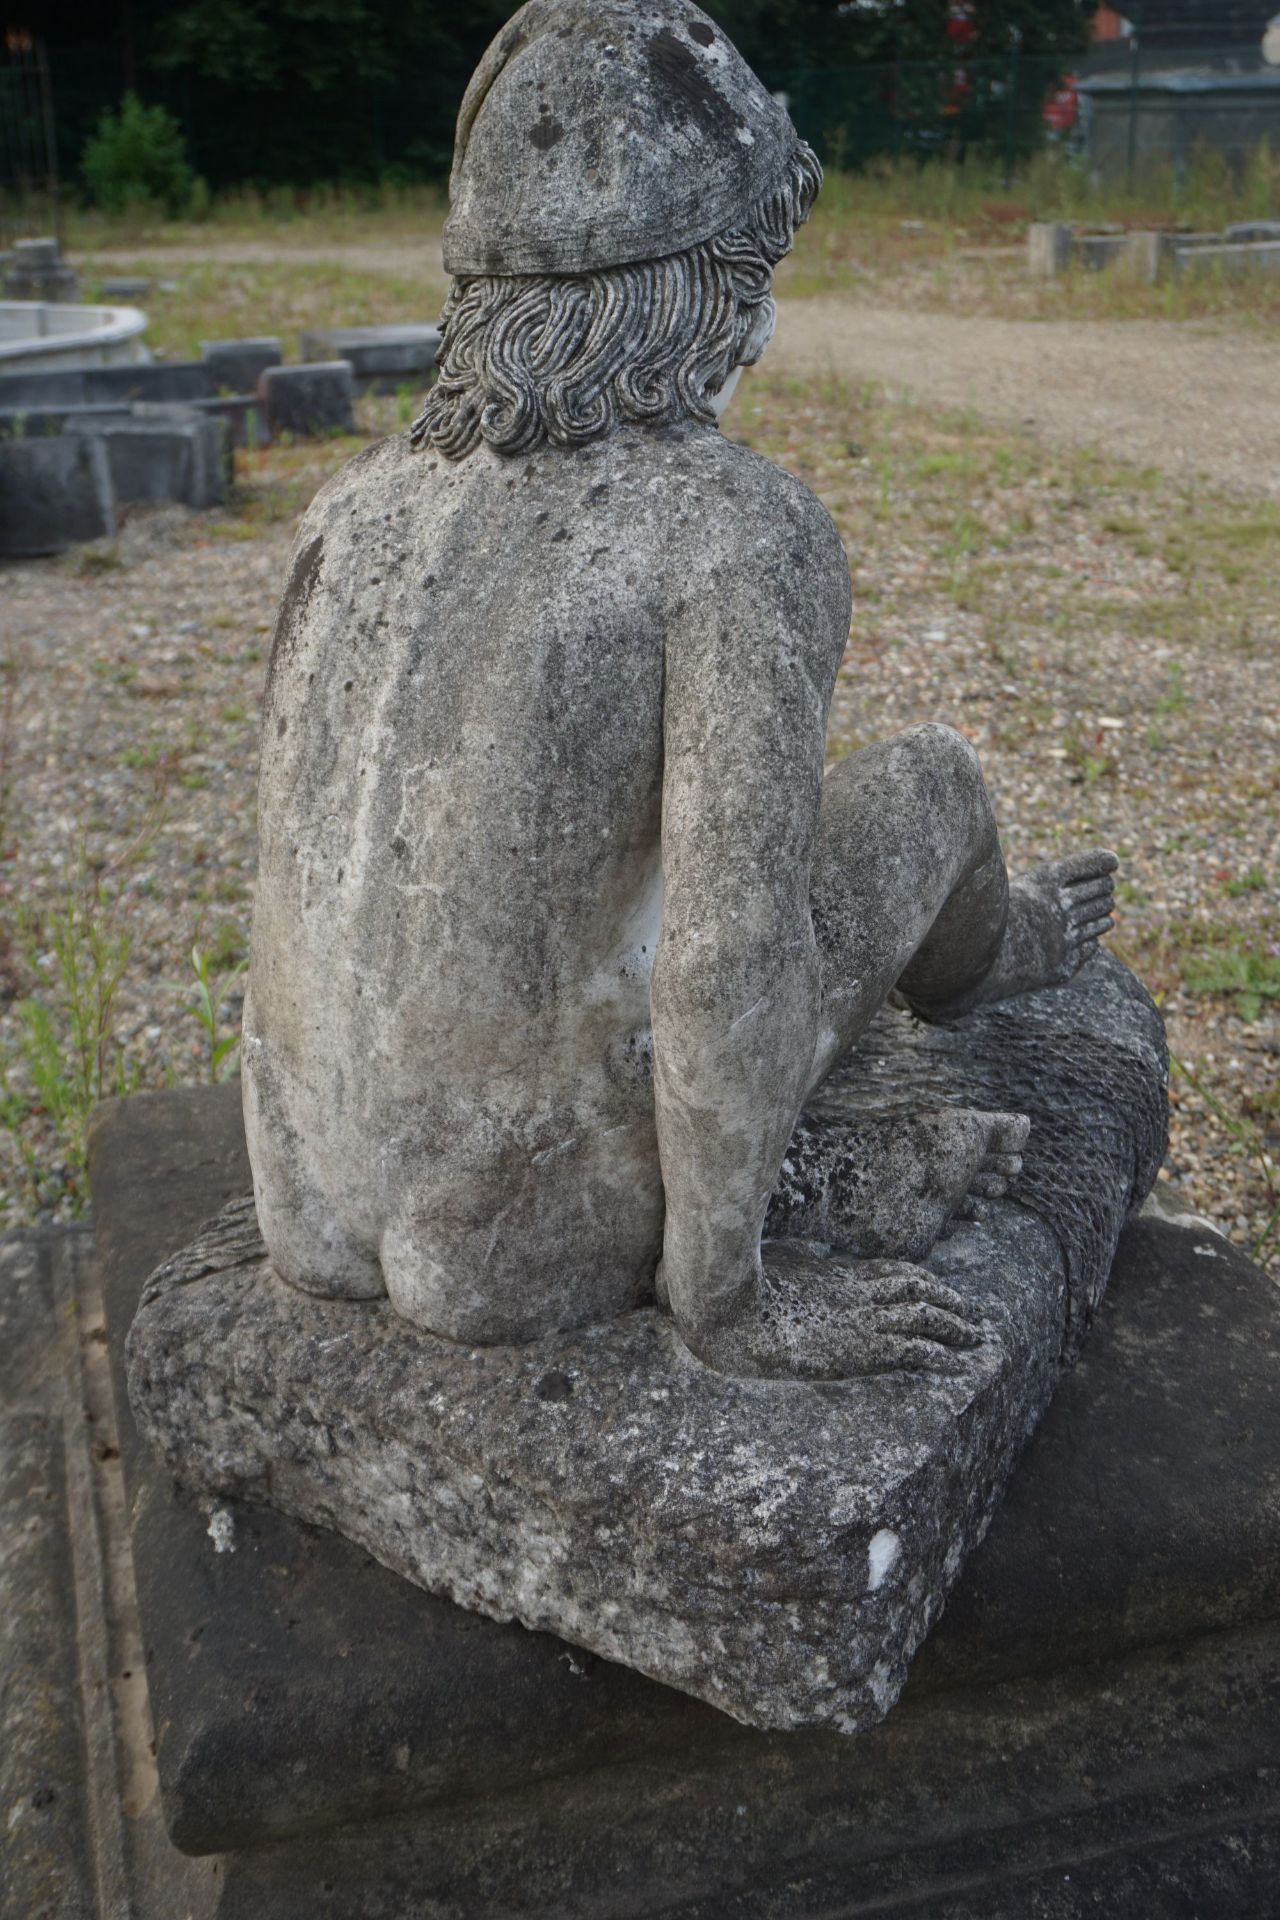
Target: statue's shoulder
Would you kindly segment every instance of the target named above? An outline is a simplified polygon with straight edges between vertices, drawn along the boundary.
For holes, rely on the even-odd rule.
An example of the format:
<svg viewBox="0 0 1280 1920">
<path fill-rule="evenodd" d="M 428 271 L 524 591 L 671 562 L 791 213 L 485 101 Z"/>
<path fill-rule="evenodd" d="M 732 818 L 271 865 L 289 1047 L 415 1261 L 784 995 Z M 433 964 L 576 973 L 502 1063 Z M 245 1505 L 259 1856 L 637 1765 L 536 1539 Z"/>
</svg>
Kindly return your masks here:
<svg viewBox="0 0 1280 1920">
<path fill-rule="evenodd" d="M 396 508 L 421 478 L 422 459 L 412 449 L 407 431 L 372 443 L 341 466 L 317 492 L 298 526 L 297 542 L 304 543 L 323 534 L 327 543 L 357 543 L 370 520 Z"/>
<path fill-rule="evenodd" d="M 713 518 L 729 536 L 742 562 L 756 555 L 761 566 L 773 569 L 783 555 L 790 555 L 797 566 L 822 573 L 833 571 L 847 577 L 847 565 L 840 536 L 825 506 L 801 480 L 761 454 L 714 431 L 688 436 L 686 456 L 690 479 L 704 507 L 724 503 Z"/>
</svg>

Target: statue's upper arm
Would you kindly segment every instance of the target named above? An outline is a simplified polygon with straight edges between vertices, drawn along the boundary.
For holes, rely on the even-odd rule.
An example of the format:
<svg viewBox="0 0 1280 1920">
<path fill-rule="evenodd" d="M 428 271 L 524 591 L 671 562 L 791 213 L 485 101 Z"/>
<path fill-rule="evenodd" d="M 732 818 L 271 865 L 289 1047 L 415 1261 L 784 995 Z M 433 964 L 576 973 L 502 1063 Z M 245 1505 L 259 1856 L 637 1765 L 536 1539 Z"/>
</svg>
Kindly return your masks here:
<svg viewBox="0 0 1280 1920">
<path fill-rule="evenodd" d="M 677 912 L 684 888 L 710 904 L 722 896 L 790 897 L 805 895 L 821 784 L 827 710 L 848 623 L 848 574 L 837 534 L 817 500 L 788 479 L 768 512 L 749 515 L 736 538 L 715 544 L 668 642 L 664 705 L 664 860 L 669 905 Z"/>
</svg>

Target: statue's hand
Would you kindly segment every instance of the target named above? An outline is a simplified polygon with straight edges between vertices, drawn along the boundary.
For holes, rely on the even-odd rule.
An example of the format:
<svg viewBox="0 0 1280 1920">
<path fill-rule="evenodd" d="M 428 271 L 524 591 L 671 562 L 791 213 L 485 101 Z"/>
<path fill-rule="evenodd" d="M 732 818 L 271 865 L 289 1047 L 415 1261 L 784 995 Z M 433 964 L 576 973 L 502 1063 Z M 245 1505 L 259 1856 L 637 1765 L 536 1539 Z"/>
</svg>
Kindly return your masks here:
<svg viewBox="0 0 1280 1920">
<path fill-rule="evenodd" d="M 921 1268 L 895 1260 L 854 1260 L 798 1242 L 773 1242 L 764 1246 L 759 1284 L 731 1325 L 718 1328 L 696 1342 L 695 1349 L 706 1364 L 726 1373 L 812 1379 L 836 1379 L 899 1371 L 951 1376 L 964 1368 L 963 1356 L 981 1343 L 983 1325 L 974 1310 L 956 1291 Z"/>
</svg>

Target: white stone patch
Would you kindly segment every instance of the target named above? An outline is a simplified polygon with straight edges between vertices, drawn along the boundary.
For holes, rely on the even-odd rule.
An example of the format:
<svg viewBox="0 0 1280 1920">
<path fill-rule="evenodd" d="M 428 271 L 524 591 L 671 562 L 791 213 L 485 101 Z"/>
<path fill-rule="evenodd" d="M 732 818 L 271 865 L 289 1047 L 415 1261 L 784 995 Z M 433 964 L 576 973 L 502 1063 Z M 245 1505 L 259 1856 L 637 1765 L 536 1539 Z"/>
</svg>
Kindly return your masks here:
<svg viewBox="0 0 1280 1920">
<path fill-rule="evenodd" d="M 219 1507 L 211 1512 L 207 1533 L 214 1542 L 215 1553 L 232 1552 L 236 1550 L 234 1537 L 235 1523 L 231 1510 Z"/>
<path fill-rule="evenodd" d="M 869 1574 L 869 1588 L 873 1592 L 880 1587 L 899 1559 L 901 1551 L 901 1541 L 895 1531 L 886 1528 L 878 1531 L 871 1539 L 868 1552 Z"/>
<path fill-rule="evenodd" d="M 740 125 L 736 131 L 736 136 L 740 143 L 746 146 L 750 146 L 754 144 L 754 136 L 751 130 L 745 125 Z"/>
</svg>

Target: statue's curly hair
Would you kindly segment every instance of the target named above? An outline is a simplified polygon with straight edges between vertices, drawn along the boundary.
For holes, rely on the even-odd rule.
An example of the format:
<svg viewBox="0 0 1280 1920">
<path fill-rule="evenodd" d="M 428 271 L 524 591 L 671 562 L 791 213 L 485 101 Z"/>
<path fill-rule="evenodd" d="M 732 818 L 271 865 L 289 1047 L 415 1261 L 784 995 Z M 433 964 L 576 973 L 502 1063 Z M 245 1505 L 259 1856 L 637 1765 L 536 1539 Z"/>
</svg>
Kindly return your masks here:
<svg viewBox="0 0 1280 1920">
<path fill-rule="evenodd" d="M 506 456 L 527 453 L 547 441 L 566 450 L 582 446 L 624 424 L 666 426 L 684 419 L 713 423 L 711 401 L 740 360 L 762 306 L 771 302 L 772 270 L 790 249 L 796 228 L 806 220 L 823 178 L 813 151 L 801 142 L 776 187 L 754 206 L 742 225 L 669 257 L 576 275 L 466 276 L 455 279 L 445 307 L 438 377 L 412 430 L 412 443 L 458 461 L 483 441 Z"/>
</svg>

